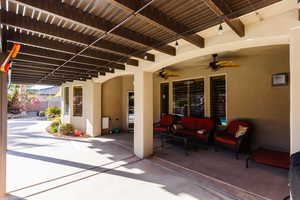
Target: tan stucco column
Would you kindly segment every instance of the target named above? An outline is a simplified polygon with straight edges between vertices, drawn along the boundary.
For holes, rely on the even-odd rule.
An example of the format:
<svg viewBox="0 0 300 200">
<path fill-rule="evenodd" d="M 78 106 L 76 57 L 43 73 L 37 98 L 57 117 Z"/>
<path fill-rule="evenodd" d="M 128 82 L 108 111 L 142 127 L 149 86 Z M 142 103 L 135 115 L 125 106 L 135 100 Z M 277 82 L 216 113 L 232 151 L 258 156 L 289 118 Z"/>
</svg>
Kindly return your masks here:
<svg viewBox="0 0 300 200">
<path fill-rule="evenodd" d="M 6 188 L 6 159 L 7 139 L 7 73 L 4 73 L 0 72 L 0 122 L 0 197 L 1 197 L 5 196 Z"/>
<path fill-rule="evenodd" d="M 92 82 L 88 84 L 86 94 L 88 97 L 87 99 L 88 101 L 86 105 L 86 109 L 88 109 L 86 121 L 86 134 L 90 136 L 95 137 L 101 135 L 101 90 L 102 86 L 101 83 L 94 83 Z"/>
<path fill-rule="evenodd" d="M 290 40 L 290 89 L 291 87 L 290 96 L 290 131 L 291 137 L 290 135 L 291 143 L 291 152 L 292 154 L 296 152 L 300 151 L 300 27 L 291 31 Z"/>
<path fill-rule="evenodd" d="M 147 72 L 139 71 L 134 73 L 134 81 L 135 103 L 135 116 L 134 139 L 134 152 L 138 157 L 143 158 L 150 156 L 153 152 L 153 81 L 152 72 Z"/>
</svg>

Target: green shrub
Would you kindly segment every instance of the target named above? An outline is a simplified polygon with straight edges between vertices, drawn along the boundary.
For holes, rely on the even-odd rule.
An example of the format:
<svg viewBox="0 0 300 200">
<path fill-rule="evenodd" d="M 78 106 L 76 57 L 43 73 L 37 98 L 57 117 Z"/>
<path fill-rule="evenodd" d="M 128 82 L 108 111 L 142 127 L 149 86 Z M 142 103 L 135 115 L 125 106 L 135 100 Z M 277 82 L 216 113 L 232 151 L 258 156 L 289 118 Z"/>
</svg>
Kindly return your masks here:
<svg viewBox="0 0 300 200">
<path fill-rule="evenodd" d="M 59 117 L 61 113 L 61 109 L 56 107 L 49 107 L 46 112 L 48 117 L 48 118 L 52 118 Z"/>
<path fill-rule="evenodd" d="M 64 123 L 60 125 L 59 128 L 59 133 L 64 135 L 68 135 L 73 133 L 74 129 L 72 124 L 68 123 Z"/>
<path fill-rule="evenodd" d="M 47 129 L 47 131 L 54 134 L 54 133 L 58 133 L 58 129 L 61 123 L 60 120 L 57 120 L 53 121 Z"/>
<path fill-rule="evenodd" d="M 58 132 L 58 127 L 50 127 L 50 133 L 54 133 L 53 134 Z"/>
</svg>

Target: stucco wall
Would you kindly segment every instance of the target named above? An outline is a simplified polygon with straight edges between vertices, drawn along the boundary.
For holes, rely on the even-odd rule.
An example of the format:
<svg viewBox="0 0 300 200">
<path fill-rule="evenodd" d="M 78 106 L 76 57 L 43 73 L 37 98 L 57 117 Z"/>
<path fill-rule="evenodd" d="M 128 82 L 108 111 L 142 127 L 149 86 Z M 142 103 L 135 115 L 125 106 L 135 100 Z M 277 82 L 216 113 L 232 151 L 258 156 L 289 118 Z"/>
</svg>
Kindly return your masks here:
<svg viewBox="0 0 300 200">
<path fill-rule="evenodd" d="M 102 116 L 107 116 L 111 117 L 111 122 L 112 128 L 119 128 L 123 130 L 127 130 L 127 106 L 128 102 L 127 97 L 128 91 L 133 91 L 133 76 L 129 75 L 125 76 L 117 77 L 115 78 L 107 81 L 103 83 L 102 88 Z"/>
<path fill-rule="evenodd" d="M 86 131 L 86 120 L 88 115 L 90 103 L 89 104 L 90 99 L 87 91 L 88 91 L 90 84 L 92 84 L 92 83 L 88 81 L 84 82 L 80 81 L 75 81 L 71 83 L 62 84 L 62 88 L 67 87 L 69 87 L 69 97 L 70 107 L 69 111 L 70 111 L 69 115 L 64 115 L 63 113 L 65 112 L 62 112 L 62 120 L 65 122 L 72 123 L 75 128 L 80 130 L 82 131 Z M 82 86 L 83 90 L 83 115 L 81 116 L 73 116 L 73 87 L 76 86 Z M 62 104 L 62 108 L 64 111 L 64 104 Z"/>
<path fill-rule="evenodd" d="M 205 116 L 210 117 L 210 91 L 209 82 L 210 76 L 219 75 L 226 75 L 227 85 L 227 120 L 239 118 L 251 119 L 254 123 L 255 129 L 253 136 L 253 141 L 254 147 L 260 146 L 273 148 L 283 150 L 289 150 L 290 127 L 289 124 L 289 94 L 290 86 L 271 87 L 271 75 L 276 73 L 289 72 L 289 47 L 286 45 L 272 48 L 263 52 L 258 51 L 256 55 L 252 55 L 237 57 L 232 60 L 242 66 L 240 68 L 225 70 L 221 70 L 214 72 L 208 69 L 200 70 L 200 66 L 179 67 L 176 72 L 180 74 L 180 77 L 168 81 L 171 86 L 173 80 L 196 78 L 204 77 L 205 81 Z M 154 121 L 158 121 L 160 116 L 160 82 L 167 82 L 156 75 L 154 77 Z M 170 106 L 169 110 L 172 111 L 172 90 L 170 87 Z"/>
</svg>

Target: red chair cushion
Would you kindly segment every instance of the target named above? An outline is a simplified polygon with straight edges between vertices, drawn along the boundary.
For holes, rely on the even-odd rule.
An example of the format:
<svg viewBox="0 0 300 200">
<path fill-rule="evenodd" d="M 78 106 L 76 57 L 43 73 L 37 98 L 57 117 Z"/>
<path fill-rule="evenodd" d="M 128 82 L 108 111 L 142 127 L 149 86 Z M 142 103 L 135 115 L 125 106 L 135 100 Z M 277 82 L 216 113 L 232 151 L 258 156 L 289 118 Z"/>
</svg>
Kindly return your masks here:
<svg viewBox="0 0 300 200">
<path fill-rule="evenodd" d="M 274 166 L 288 169 L 290 165 L 290 154 L 287 152 L 274 151 L 265 149 L 259 149 L 251 154 L 251 159 L 255 160 L 256 162 Z"/>
<path fill-rule="evenodd" d="M 215 140 L 221 143 L 223 143 L 231 145 L 235 145 L 237 142 L 237 141 L 233 136 L 229 135 L 225 135 L 221 136 L 217 136 L 216 135 Z"/>
<path fill-rule="evenodd" d="M 236 133 L 240 125 L 246 127 L 250 128 L 248 127 L 250 127 L 249 124 L 246 123 L 241 121 L 235 120 L 236 121 L 231 121 L 228 126 L 227 133 L 228 133 L 233 136 L 235 136 Z"/>
<path fill-rule="evenodd" d="M 159 124 L 162 126 L 168 126 L 172 125 L 173 121 L 173 118 L 175 118 L 171 115 L 164 115 L 160 121 Z"/>
</svg>

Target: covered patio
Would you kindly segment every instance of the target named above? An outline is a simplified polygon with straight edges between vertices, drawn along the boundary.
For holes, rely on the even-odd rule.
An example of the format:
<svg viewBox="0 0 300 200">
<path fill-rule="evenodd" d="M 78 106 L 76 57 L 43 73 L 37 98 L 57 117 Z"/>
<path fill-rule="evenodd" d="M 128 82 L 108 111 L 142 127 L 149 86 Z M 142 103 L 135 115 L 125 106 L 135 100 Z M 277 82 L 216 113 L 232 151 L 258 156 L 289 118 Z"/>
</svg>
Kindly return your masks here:
<svg viewBox="0 0 300 200">
<path fill-rule="evenodd" d="M 161 84 L 170 81 L 169 89 L 173 91 L 172 82 L 203 78 L 204 88 L 203 118 L 212 118 L 210 87 L 212 77 L 225 75 L 227 89 L 237 89 L 229 95 L 224 120 L 229 121 L 249 115 L 253 119 L 258 112 L 262 119 L 266 116 L 275 123 L 266 122 L 266 128 L 258 130 L 267 134 L 256 138 L 257 146 L 277 144 L 279 150 L 289 151 L 292 155 L 300 150 L 299 133 L 300 106 L 298 106 L 300 82 L 299 58 L 300 46 L 299 10 L 297 1 L 271 0 L 256 1 L 252 0 L 235 1 L 223 0 L 182 0 L 166 1 L 146 0 L 142 1 L 104 0 L 56 0 L 46 1 L 24 0 L 1 0 L 1 26 L 2 54 L 9 52 L 14 44 L 21 44 L 21 50 L 17 57 L 12 60 L 12 72 L 11 79 L 12 83 L 61 85 L 62 97 L 62 122 L 70 123 L 90 137 L 106 138 L 119 136 L 105 136 L 114 129 L 121 129 L 121 132 L 133 132 L 126 134 L 120 134 L 119 138 L 111 138 L 130 152 L 138 159 L 143 159 L 155 155 L 154 160 L 173 169 L 189 168 L 182 174 L 195 173 L 195 177 L 206 176 L 221 190 L 228 187 L 228 192 L 240 198 L 244 195 L 248 198 L 258 199 L 283 197 L 288 194 L 286 171 L 253 164 L 254 168 L 244 169 L 244 156 L 239 160 L 230 159 L 226 151 L 216 152 L 199 150 L 188 157 L 180 154 L 180 148 L 175 147 L 160 149 L 159 142 L 154 139 L 153 122 L 159 121 L 162 115 L 162 103 L 160 98 Z M 264 48 L 273 54 L 278 46 L 284 46 L 287 54 L 278 53 L 273 55 L 274 60 L 269 62 L 263 59 L 259 62 L 254 58 L 248 63 L 243 61 L 240 65 L 240 74 L 222 69 L 214 71 L 210 69 L 204 72 L 196 68 L 191 69 L 183 64 L 193 61 L 195 67 L 200 66 L 202 61 L 210 59 L 213 54 L 223 55 L 253 49 L 254 53 L 260 51 L 255 48 Z M 0 195 L 4 196 L 6 192 L 6 150 L 7 144 L 6 107 L 7 73 L 1 72 L 1 140 Z M 246 105 L 234 107 L 233 105 L 247 97 L 247 92 L 257 96 L 262 95 L 265 102 L 260 104 L 256 109 Z M 280 88 L 274 92 L 271 87 L 271 76 L 278 73 L 288 74 L 288 87 Z M 158 76 L 163 70 L 178 69 L 183 69 L 181 77 L 168 80 Z M 253 84 L 249 82 L 240 87 L 240 83 L 253 77 L 261 77 L 263 81 L 256 84 L 258 94 L 249 89 Z M 166 106 L 167 114 L 178 114 L 172 103 L 174 95 L 171 91 L 168 96 L 170 104 Z M 278 107 L 273 101 L 279 93 L 284 93 L 284 99 Z M 184 116 L 191 116 L 191 108 L 186 109 L 180 106 Z M 260 181 L 260 185 L 253 185 L 257 176 L 265 181 Z M 272 105 L 276 111 L 270 112 L 269 106 L 264 113 L 265 105 Z M 278 108 L 283 104 L 290 108 L 282 111 Z M 271 104 L 266 104 L 268 95 L 272 95 Z M 103 123 L 104 117 L 108 118 L 109 125 Z M 276 123 L 281 116 L 284 124 Z M 258 90 L 263 86 L 270 90 Z M 85 144 L 89 145 L 93 143 L 92 139 Z M 168 182 L 177 177 L 170 176 Z M 188 92 L 192 86 L 188 83 Z M 259 121 L 258 128 L 264 121 Z M 180 186 L 174 185 L 175 191 Z M 279 193 L 273 194 L 269 189 Z M 278 139 L 283 137 L 282 144 Z M 221 168 L 226 168 L 225 174 Z M 257 67 L 269 65 L 264 68 Z M 230 169 L 236 172 L 232 174 Z"/>
</svg>

